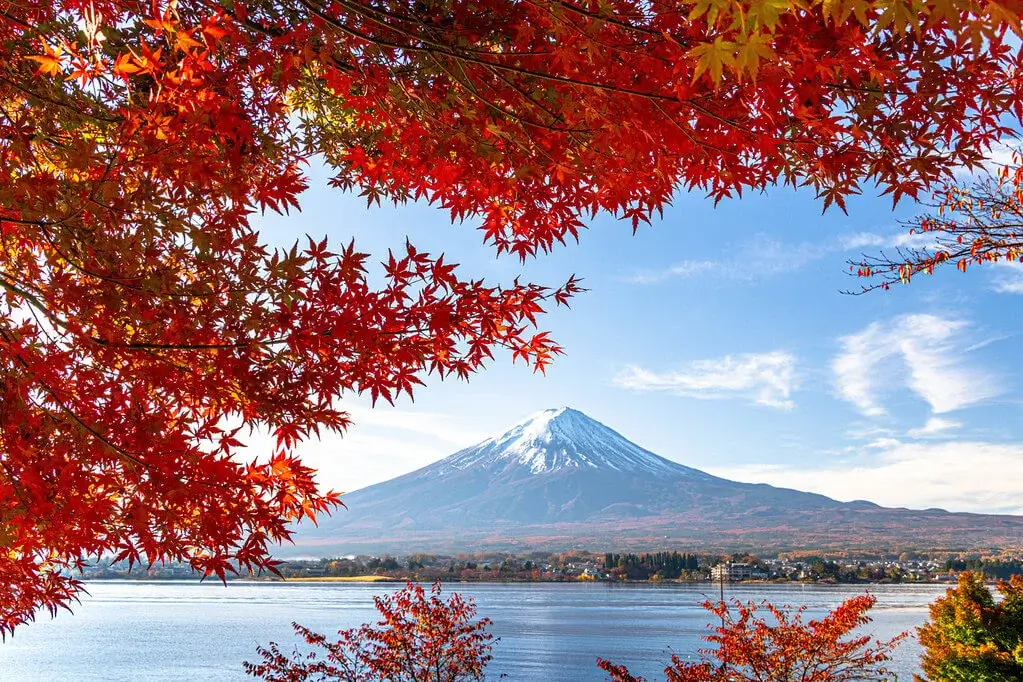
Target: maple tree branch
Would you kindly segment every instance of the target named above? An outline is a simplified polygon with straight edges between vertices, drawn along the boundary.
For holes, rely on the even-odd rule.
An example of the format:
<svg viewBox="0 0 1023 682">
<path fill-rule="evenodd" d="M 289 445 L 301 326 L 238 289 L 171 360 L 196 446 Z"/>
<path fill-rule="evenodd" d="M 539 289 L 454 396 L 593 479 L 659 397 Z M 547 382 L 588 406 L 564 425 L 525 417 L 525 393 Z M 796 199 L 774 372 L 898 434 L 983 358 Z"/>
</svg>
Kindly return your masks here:
<svg viewBox="0 0 1023 682">
<path fill-rule="evenodd" d="M 105 123 L 118 123 L 122 121 L 121 117 L 111 116 L 107 116 L 83 110 L 65 102 L 43 95 L 36 91 L 27 89 L 19 83 L 11 80 L 0 75 L 0 82 L 19 91 L 26 96 L 40 100 L 68 110 L 80 115 Z"/>
<path fill-rule="evenodd" d="M 0 215 L 0 222 L 5 222 L 22 225 L 44 227 L 47 225 L 47 221 L 39 219 L 35 220 L 16 218 L 10 216 Z"/>
<path fill-rule="evenodd" d="M 486 106 L 498 114 L 509 118 L 526 126 L 555 131 L 564 131 L 569 129 L 560 128 L 528 119 L 503 106 L 496 103 L 482 94 L 465 71 L 461 63 L 457 61 L 456 62 L 464 78 L 459 78 L 446 67 L 435 54 L 428 54 L 434 63 L 448 75 L 453 82 L 460 83 L 474 96 Z"/>
<path fill-rule="evenodd" d="M 608 17 L 602 14 L 586 10 L 571 2 L 567 2 L 564 0 L 558 0 L 557 5 L 579 15 L 584 16 L 589 19 L 635 32 L 652 37 L 663 39 L 663 35 L 653 30 L 631 24 L 627 22 Z M 539 8 L 538 4 L 530 0 L 526 0 L 527 3 Z"/>
<path fill-rule="evenodd" d="M 336 17 L 330 15 L 316 7 L 311 0 L 298 0 L 326 23 L 357 39 L 373 44 L 385 47 L 428 54 L 434 51 L 450 58 L 543 80 L 657 101 L 668 102 L 690 108 L 728 126 L 745 132 L 749 132 L 746 128 L 735 122 L 717 114 L 689 99 L 682 99 L 676 96 L 663 95 L 599 82 L 582 80 L 491 61 L 468 54 L 457 52 L 444 45 L 433 45 L 426 47 L 399 43 L 370 36 L 349 26 Z"/>
<path fill-rule="evenodd" d="M 23 21 L 6 10 L 7 9 L 0 8 L 0 14 L 5 20 L 22 27 L 24 29 L 29 30 L 33 30 L 35 27 L 28 23 Z"/>
<path fill-rule="evenodd" d="M 400 28 L 400 24 L 410 24 L 418 28 L 422 28 L 428 31 L 439 28 L 428 24 L 421 18 L 397 14 L 388 10 L 375 8 L 345 0 L 335 0 L 338 5 L 345 8 L 354 15 L 367 20 L 386 30 L 391 30 L 413 41 L 421 42 L 439 49 L 455 49 L 452 45 L 453 40 L 444 41 L 446 37 L 438 36 L 431 38 Z M 492 49 L 473 48 L 462 45 L 456 48 L 469 54 L 490 55 L 494 54 Z M 502 56 L 516 57 L 531 56 L 548 56 L 549 51 L 542 52 L 502 52 Z M 311 3 L 316 2 L 322 10 L 324 3 L 317 0 L 302 0 L 302 4 L 312 10 Z"/>
<path fill-rule="evenodd" d="M 19 479 L 11 470 L 5 458 L 0 457 L 0 467 L 3 467 L 8 483 L 14 491 L 16 496 L 21 504 L 23 513 L 26 513 L 32 508 L 25 496 L 25 491 Z M 9 523 L 10 519 L 5 512 L 3 523 Z M 4 546 L 1 541 L 0 546 Z"/>
<path fill-rule="evenodd" d="M 32 307 L 40 311 L 49 320 L 56 325 L 68 332 L 72 332 L 67 322 L 62 319 L 50 310 L 40 299 L 37 295 L 23 289 L 20 286 L 27 286 L 19 280 L 0 270 L 0 286 L 15 295 L 23 299 Z"/>
<path fill-rule="evenodd" d="M 217 296 L 217 291 L 198 291 L 194 292 L 186 291 L 175 292 L 171 291 L 153 291 L 126 279 L 102 274 L 88 268 L 70 255 L 58 245 L 44 224 L 42 231 L 48 242 L 57 254 L 76 270 L 85 275 L 104 282 L 145 294 L 168 298 L 207 298 Z M 230 290 L 236 293 L 243 290 Z M 50 227 L 57 223 L 49 223 Z"/>
<path fill-rule="evenodd" d="M 288 342 L 285 340 L 275 340 L 226 343 L 188 343 L 180 344 L 168 343 L 164 344 L 158 343 L 132 342 L 113 342 L 97 337 L 90 337 L 91 342 L 104 347 L 131 350 L 227 350 L 260 346 L 270 346 Z"/>
<path fill-rule="evenodd" d="M 76 423 L 114 451 L 141 466 L 151 469 L 150 465 L 111 441 L 81 418 L 78 414 L 67 406 L 56 394 L 54 390 L 33 371 L 30 364 L 23 358 L 21 353 L 17 352 L 12 355 L 18 363 L 33 377 L 35 381 L 50 398 Z M 15 339 L 6 328 L 0 326 L 0 337 L 9 344 L 13 343 Z M 48 414 L 48 409 L 39 405 L 35 406 Z"/>
<path fill-rule="evenodd" d="M 648 47 L 655 41 L 635 42 L 627 45 L 607 42 L 596 38 L 577 24 L 567 20 L 556 12 L 548 5 L 541 4 L 532 0 L 524 0 L 525 3 L 546 14 L 557 24 L 575 32 L 590 42 L 604 49 L 617 53 L 654 59 L 664 64 L 669 62 L 662 57 L 652 55 L 648 52 L 633 48 Z M 576 7 L 572 7 L 562 1 L 557 4 L 575 13 L 605 24 L 629 29 L 644 35 L 658 38 L 658 42 L 663 43 L 666 36 L 648 29 L 632 26 L 624 22 L 619 22 L 604 18 Z M 678 45 L 688 45 L 688 41 L 681 42 L 670 39 Z"/>
</svg>

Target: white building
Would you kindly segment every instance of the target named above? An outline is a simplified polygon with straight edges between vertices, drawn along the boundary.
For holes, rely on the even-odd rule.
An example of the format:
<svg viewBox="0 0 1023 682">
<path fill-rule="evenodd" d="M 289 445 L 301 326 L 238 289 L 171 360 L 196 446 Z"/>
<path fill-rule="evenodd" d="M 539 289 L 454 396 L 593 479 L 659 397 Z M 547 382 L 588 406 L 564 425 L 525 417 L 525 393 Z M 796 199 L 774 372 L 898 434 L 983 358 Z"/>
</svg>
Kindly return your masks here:
<svg viewBox="0 0 1023 682">
<path fill-rule="evenodd" d="M 711 578 L 715 581 L 727 581 L 732 582 L 737 581 L 748 580 L 754 577 L 754 572 L 750 563 L 737 563 L 726 562 L 717 565 L 711 568 Z"/>
</svg>

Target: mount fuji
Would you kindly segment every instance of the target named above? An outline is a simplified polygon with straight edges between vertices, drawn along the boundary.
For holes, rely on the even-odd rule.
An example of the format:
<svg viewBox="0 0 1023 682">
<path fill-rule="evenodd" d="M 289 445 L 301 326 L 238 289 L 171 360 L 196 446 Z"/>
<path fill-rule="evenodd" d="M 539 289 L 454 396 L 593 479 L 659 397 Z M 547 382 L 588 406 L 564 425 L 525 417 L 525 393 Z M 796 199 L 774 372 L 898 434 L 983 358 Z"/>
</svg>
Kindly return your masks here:
<svg viewBox="0 0 1023 682">
<path fill-rule="evenodd" d="M 324 556 L 374 551 L 465 551 L 483 549 L 564 549 L 576 546 L 591 549 L 649 549 L 669 546 L 711 549 L 862 548 L 967 548 L 1023 544 L 1023 517 L 949 513 L 943 510 L 890 509 L 865 501 L 843 503 L 817 494 L 720 478 L 666 459 L 640 447 L 608 427 L 572 408 L 543 410 L 519 422 L 505 432 L 413 472 L 345 495 L 345 506 L 316 527 L 300 526 L 287 553 Z"/>
</svg>

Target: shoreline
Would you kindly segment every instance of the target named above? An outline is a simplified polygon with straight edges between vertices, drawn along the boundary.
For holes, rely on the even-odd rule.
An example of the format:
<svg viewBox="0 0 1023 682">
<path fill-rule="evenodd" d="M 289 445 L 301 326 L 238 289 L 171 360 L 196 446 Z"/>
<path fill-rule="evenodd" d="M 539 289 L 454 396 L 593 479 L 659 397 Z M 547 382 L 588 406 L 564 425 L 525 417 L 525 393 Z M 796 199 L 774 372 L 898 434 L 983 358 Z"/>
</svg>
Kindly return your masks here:
<svg viewBox="0 0 1023 682">
<path fill-rule="evenodd" d="M 331 582 L 350 583 L 402 583 L 407 582 L 408 578 L 403 578 L 387 576 L 366 575 L 364 576 L 329 576 L 307 577 L 295 577 L 283 579 L 279 578 L 239 578 L 235 580 L 250 582 L 262 582 L 279 583 L 302 582 L 323 582 L 327 583 Z"/>
<path fill-rule="evenodd" d="M 442 584 L 526 585 L 530 584 L 642 586 L 672 585 L 721 585 L 718 580 L 640 580 L 620 581 L 598 580 L 491 580 L 439 579 Z M 410 581 L 423 583 L 434 582 L 428 579 L 419 580 L 413 576 L 405 577 L 367 575 L 363 576 L 329 576 L 281 578 L 253 577 L 237 577 L 228 579 L 226 583 L 277 584 L 302 583 L 401 584 Z M 894 582 L 828 582 L 788 580 L 780 581 L 749 580 L 745 581 L 724 582 L 725 586 L 758 586 L 762 587 L 798 585 L 803 586 L 828 587 L 885 586 L 916 587 L 923 586 L 954 587 L 956 582 L 938 581 Z M 197 577 L 145 578 L 118 577 L 114 578 L 85 578 L 84 583 L 152 583 L 223 584 L 219 579 L 207 578 L 204 582 Z"/>
</svg>

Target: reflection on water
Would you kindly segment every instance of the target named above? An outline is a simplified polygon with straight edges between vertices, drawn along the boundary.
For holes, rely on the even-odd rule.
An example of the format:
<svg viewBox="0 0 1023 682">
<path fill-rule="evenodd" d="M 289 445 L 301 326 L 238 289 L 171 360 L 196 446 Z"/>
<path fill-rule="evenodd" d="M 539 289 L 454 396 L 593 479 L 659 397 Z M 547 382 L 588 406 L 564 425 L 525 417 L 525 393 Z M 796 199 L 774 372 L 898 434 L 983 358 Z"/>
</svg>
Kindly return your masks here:
<svg viewBox="0 0 1023 682">
<path fill-rule="evenodd" d="M 174 582 L 94 582 L 73 615 L 65 614 L 27 626 L 0 647 L 0 679 L 11 682 L 175 680 L 210 681 L 252 680 L 242 673 L 241 661 L 256 659 L 255 647 L 276 639 L 287 651 L 295 640 L 288 623 L 295 620 L 315 630 L 330 632 L 374 619 L 372 595 L 393 591 L 398 586 L 325 583 L 233 583 L 229 585 Z M 488 672 L 514 680 L 600 681 L 604 675 L 594 667 L 597 655 L 630 665 L 631 671 L 657 681 L 671 653 L 691 654 L 701 647 L 709 617 L 698 605 L 707 597 L 717 599 L 717 585 L 615 585 L 581 584 L 461 584 L 448 586 L 476 598 L 480 615 L 491 617 L 498 642 Z M 880 600 L 872 612 L 871 633 L 883 639 L 919 626 L 927 618 L 927 607 L 945 588 L 930 586 L 870 586 Z M 819 615 L 865 588 L 860 586 L 753 585 L 728 587 L 726 596 L 780 604 L 807 605 L 809 616 Z M 898 649 L 893 666 L 901 680 L 910 680 L 917 667 L 919 647 L 909 640 Z"/>
</svg>

